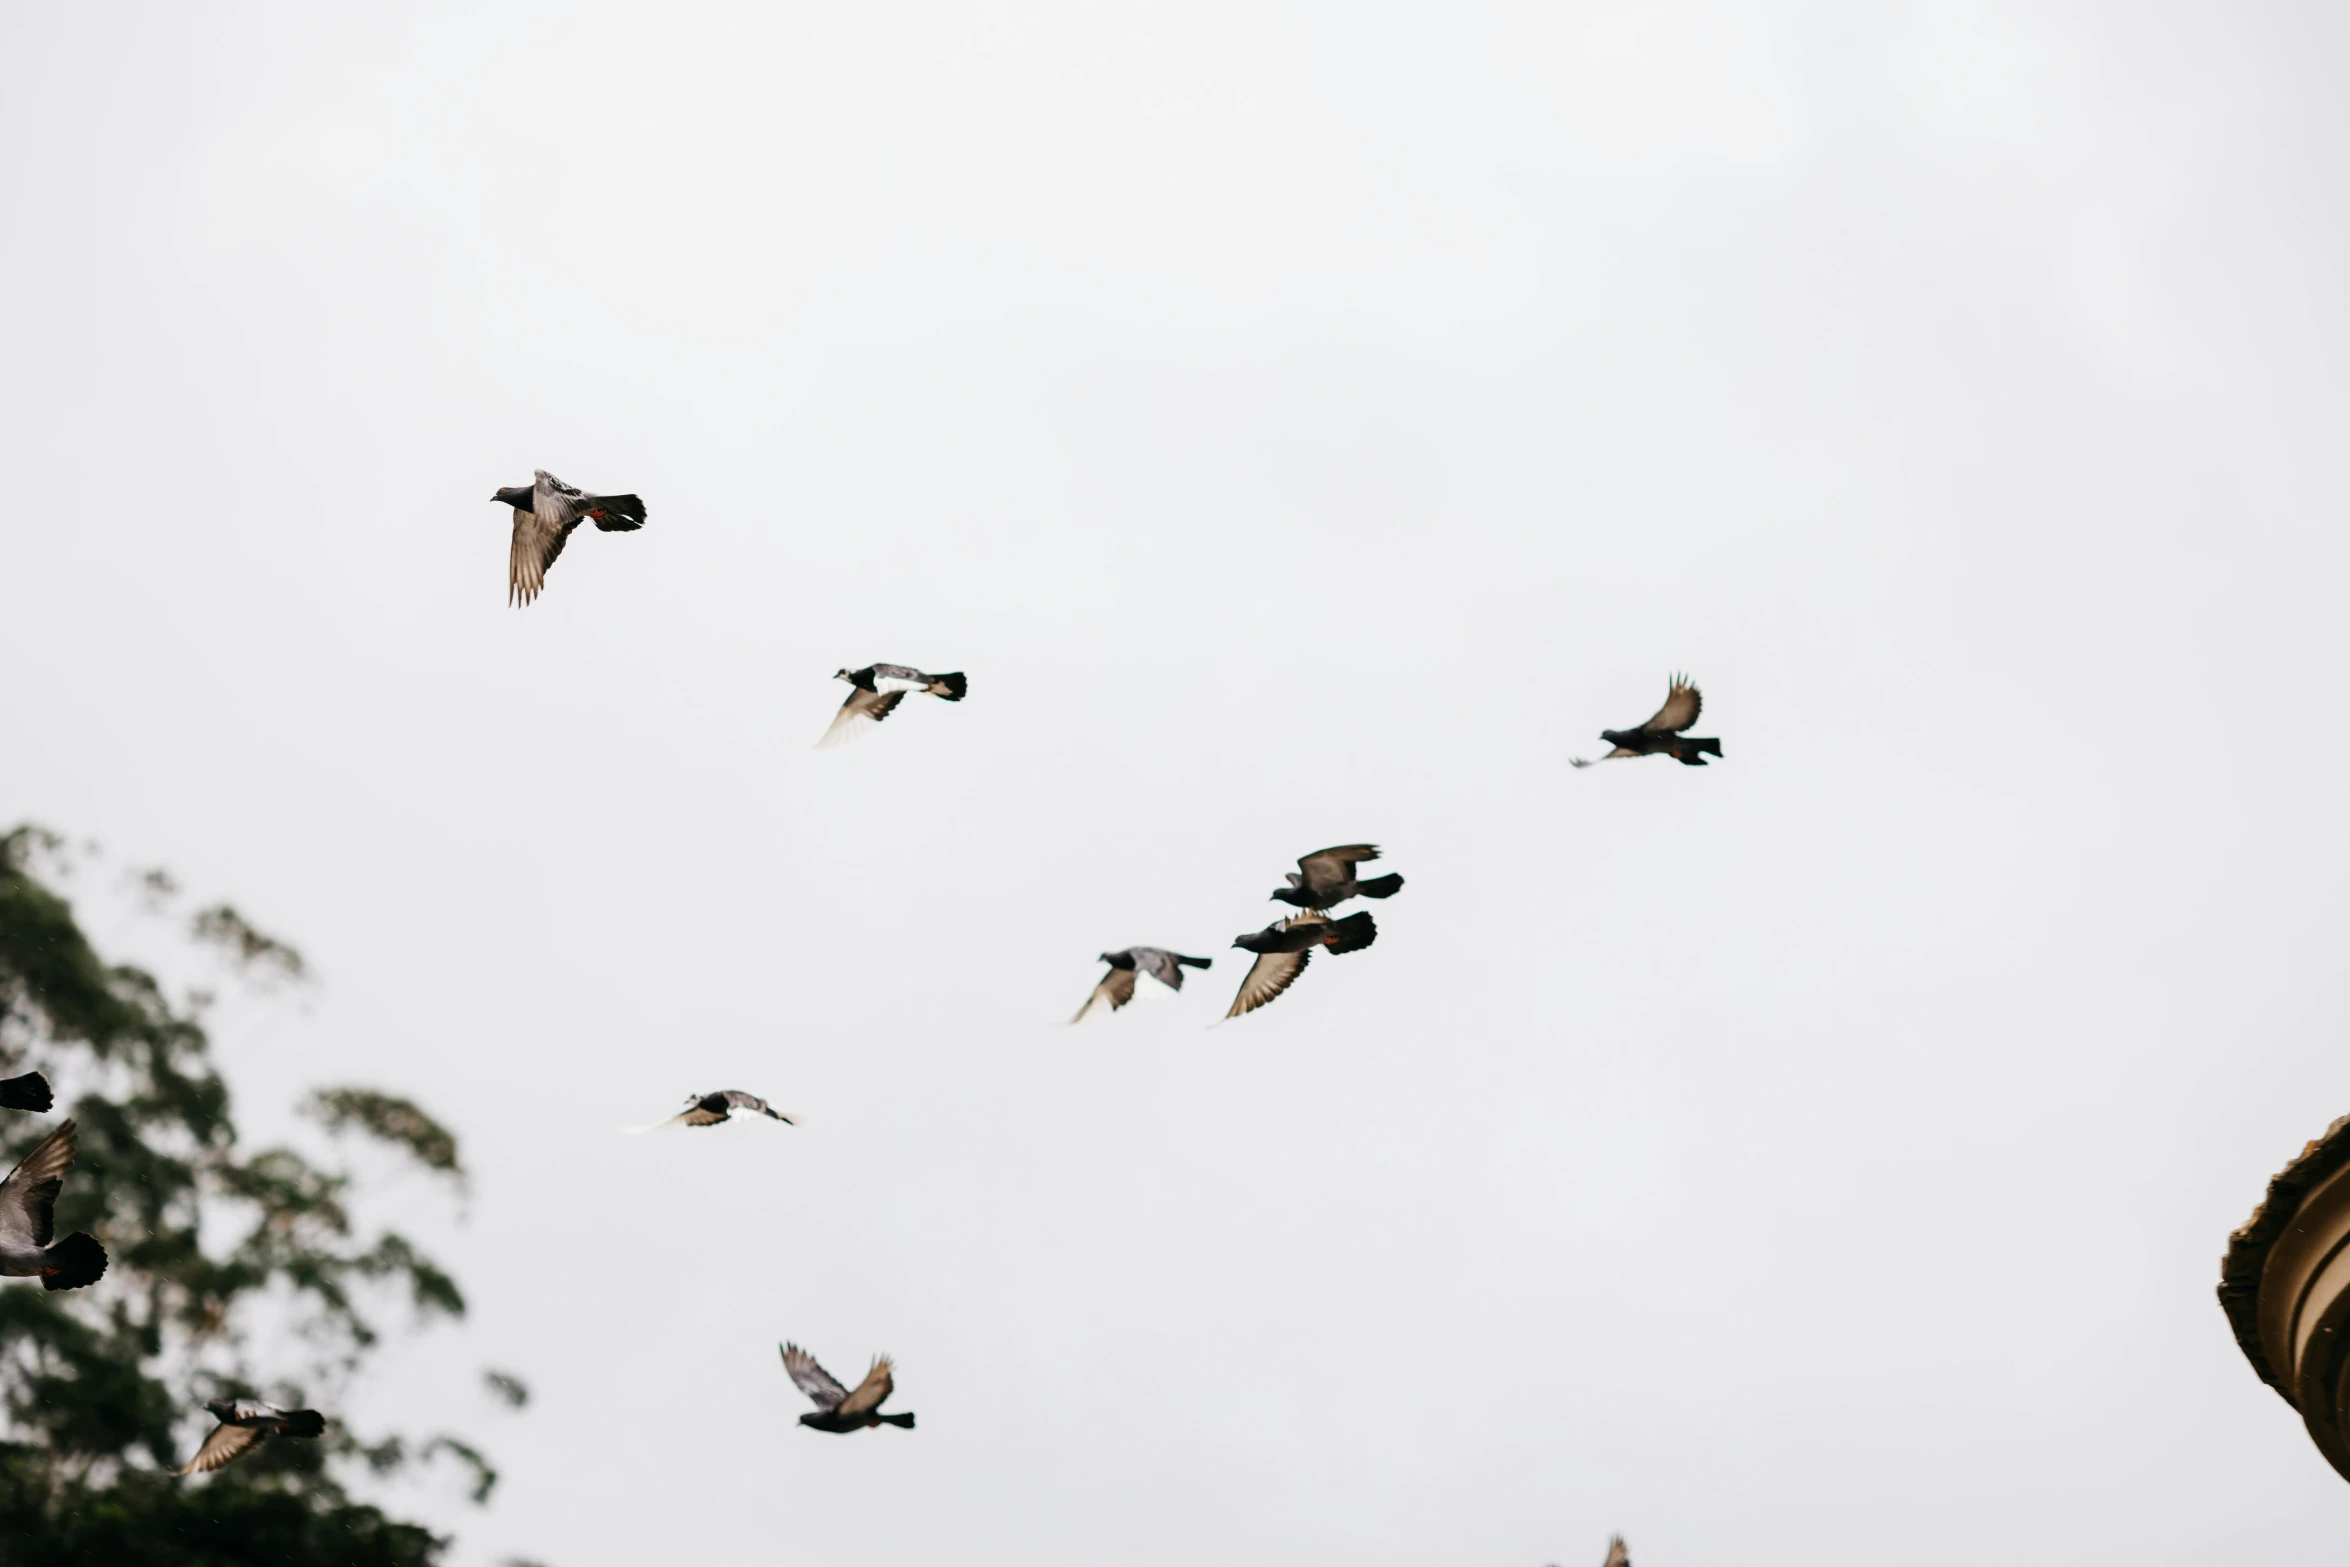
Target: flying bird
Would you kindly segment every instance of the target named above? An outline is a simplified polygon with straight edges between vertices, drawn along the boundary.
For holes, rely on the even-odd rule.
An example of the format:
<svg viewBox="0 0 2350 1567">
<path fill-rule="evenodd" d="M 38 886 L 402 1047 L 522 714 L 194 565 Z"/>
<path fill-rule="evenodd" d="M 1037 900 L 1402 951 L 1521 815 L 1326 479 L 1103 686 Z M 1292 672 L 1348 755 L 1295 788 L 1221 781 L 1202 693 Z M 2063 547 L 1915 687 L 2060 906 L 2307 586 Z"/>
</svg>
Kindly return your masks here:
<svg viewBox="0 0 2350 1567">
<path fill-rule="evenodd" d="M 817 748 L 831 748 L 857 737 L 887 718 L 907 693 L 916 692 L 930 694 L 947 701 L 960 702 L 966 693 L 967 679 L 960 671 L 934 675 L 905 666 L 877 663 L 858 670 L 840 669 L 834 678 L 848 682 L 853 688 L 819 742 Z"/>
<path fill-rule="evenodd" d="M 797 1387 L 818 1406 L 816 1412 L 801 1414 L 799 1424 L 830 1433 L 845 1433 L 884 1423 L 912 1430 L 916 1419 L 911 1412 L 884 1414 L 878 1408 L 893 1393 L 893 1363 L 887 1355 L 876 1356 L 864 1380 L 852 1391 L 846 1389 L 805 1351 L 790 1343 L 779 1346 L 785 1370 Z"/>
<path fill-rule="evenodd" d="M 645 505 L 635 494 L 590 495 L 542 470 L 534 470 L 535 485 L 500 488 L 491 500 L 513 507 L 514 518 L 510 557 L 510 605 L 529 605 L 542 590 L 545 573 L 551 568 L 581 520 L 592 520 L 600 531 L 632 531 L 643 526 L 647 516 Z"/>
<path fill-rule="evenodd" d="M 799 1125 L 799 1118 L 777 1111 L 760 1097 L 741 1090 L 725 1090 L 686 1097 L 686 1110 L 650 1127 L 629 1129 L 640 1132 L 680 1125 L 690 1127 L 712 1126 L 727 1121 L 735 1111 L 764 1115 L 790 1125 Z"/>
<path fill-rule="evenodd" d="M 1369 912 L 1361 912 L 1336 921 L 1311 910 L 1271 924 L 1262 931 L 1236 937 L 1233 945 L 1259 954 L 1237 992 L 1226 1019 L 1235 1018 L 1270 1003 L 1286 991 L 1306 966 L 1313 949 L 1325 947 L 1336 955 L 1368 948 L 1376 938 L 1376 927 Z"/>
<path fill-rule="evenodd" d="M 175 1473 L 184 1476 L 217 1469 L 239 1457 L 272 1434 L 298 1438 L 317 1438 L 323 1434 L 325 1419 L 318 1411 L 303 1409 L 286 1410 L 259 1400 L 210 1400 L 204 1406 L 220 1421 L 185 1467 Z"/>
<path fill-rule="evenodd" d="M 1702 710 L 1702 694 L 1685 676 L 1676 674 L 1670 678 L 1668 695 L 1662 707 L 1644 723 L 1630 730 L 1603 730 L 1600 737 L 1615 748 L 1598 759 L 1570 758 L 1571 765 L 1580 768 L 1596 765 L 1596 761 L 1667 753 L 1686 766 L 1705 766 L 1704 755 L 1723 756 L 1719 739 L 1687 737 L 1683 732 L 1696 723 Z"/>
<path fill-rule="evenodd" d="M 1621 1536 L 1611 1536 L 1611 1546 L 1602 1567 L 1631 1567 L 1631 1562 L 1625 1542 Z"/>
<path fill-rule="evenodd" d="M 0 1277 L 40 1277 L 46 1290 L 83 1288 L 97 1281 L 107 1267 L 107 1254 L 90 1234 L 77 1232 L 52 1245 L 54 1204 L 75 1153 L 78 1123 L 69 1119 L 36 1146 L 0 1184 Z"/>
<path fill-rule="evenodd" d="M 1182 967 L 1205 969 L 1212 967 L 1212 959 L 1191 957 L 1152 947 L 1135 947 L 1099 955 L 1110 967 L 1071 1023 L 1080 1022 L 1106 999 L 1112 1012 L 1128 1003 L 1134 994 L 1138 972 L 1146 972 L 1173 990 L 1180 991 L 1183 981 Z"/>
<path fill-rule="evenodd" d="M 1379 859 L 1379 850 L 1368 843 L 1328 848 L 1299 859 L 1300 872 L 1287 874 L 1288 886 L 1274 890 L 1271 897 L 1307 910 L 1325 910 L 1357 894 L 1373 900 L 1391 897 L 1404 886 L 1404 878 L 1394 873 L 1359 882 L 1354 875 L 1355 864 Z"/>
<path fill-rule="evenodd" d="M 0 1081 L 0 1107 L 44 1113 L 53 1107 L 53 1095 L 50 1085 L 42 1074 L 37 1071 Z"/>
</svg>

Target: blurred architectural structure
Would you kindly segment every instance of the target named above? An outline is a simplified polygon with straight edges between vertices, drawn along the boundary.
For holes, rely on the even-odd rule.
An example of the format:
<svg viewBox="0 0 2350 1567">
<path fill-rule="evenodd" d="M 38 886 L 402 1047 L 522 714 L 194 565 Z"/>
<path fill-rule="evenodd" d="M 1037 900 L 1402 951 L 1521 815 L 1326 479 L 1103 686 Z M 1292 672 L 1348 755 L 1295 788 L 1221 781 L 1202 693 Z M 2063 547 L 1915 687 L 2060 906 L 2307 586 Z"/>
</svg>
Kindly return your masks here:
<svg viewBox="0 0 2350 1567">
<path fill-rule="evenodd" d="M 2240 1346 L 2257 1373 L 2299 1411 L 2316 1446 L 2337 1472 L 2350 1480 L 2350 1115 L 2337 1120 L 2271 1180 L 2265 1200 L 2233 1235 L 2223 1261 L 2218 1296 Z"/>
</svg>

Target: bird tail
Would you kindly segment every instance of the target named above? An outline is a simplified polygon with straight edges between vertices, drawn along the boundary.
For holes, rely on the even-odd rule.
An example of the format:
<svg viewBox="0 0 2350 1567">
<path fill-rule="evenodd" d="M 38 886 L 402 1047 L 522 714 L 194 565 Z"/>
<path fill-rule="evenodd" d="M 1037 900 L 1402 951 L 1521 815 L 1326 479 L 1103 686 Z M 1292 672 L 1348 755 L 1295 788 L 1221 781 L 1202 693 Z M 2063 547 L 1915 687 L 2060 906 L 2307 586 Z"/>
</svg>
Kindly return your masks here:
<svg viewBox="0 0 2350 1567">
<path fill-rule="evenodd" d="M 51 1088 L 44 1076 L 37 1071 L 0 1081 L 0 1107 L 37 1112 L 45 1112 L 51 1109 L 54 1101 Z"/>
<path fill-rule="evenodd" d="M 89 1233 L 77 1232 L 48 1248 L 42 1274 L 44 1288 L 48 1290 L 76 1289 L 94 1284 L 106 1270 L 108 1259 L 104 1248 Z"/>
<path fill-rule="evenodd" d="M 879 1422 L 910 1430 L 915 1428 L 915 1415 L 909 1411 L 900 1413 L 881 1413 L 876 1416 Z"/>
<path fill-rule="evenodd" d="M 1372 916 L 1367 912 L 1359 912 L 1333 922 L 1325 944 L 1333 954 L 1343 954 L 1366 948 L 1376 940 L 1377 931 Z"/>
<path fill-rule="evenodd" d="M 632 531 L 644 525 L 647 517 L 647 509 L 639 497 L 632 494 L 593 497 L 587 513 L 600 531 Z"/>
<path fill-rule="evenodd" d="M 323 1415 L 314 1410 L 302 1409 L 287 1412 L 287 1423 L 284 1428 L 284 1434 L 291 1437 L 314 1438 L 323 1435 L 326 1423 Z"/>
<path fill-rule="evenodd" d="M 1174 953 L 1174 961 L 1180 965 L 1204 970 L 1212 967 L 1213 960 L 1209 958 L 1193 957 Z"/>
<path fill-rule="evenodd" d="M 959 671 L 931 676 L 931 684 L 924 688 L 927 693 L 949 701 L 961 701 L 967 692 L 967 677 Z"/>
<path fill-rule="evenodd" d="M 1687 766 L 1705 766 L 1704 755 L 1709 752 L 1717 757 L 1721 755 L 1719 741 L 1714 739 L 1688 739 L 1675 746 L 1672 753 L 1676 760 Z"/>
<path fill-rule="evenodd" d="M 1694 739 L 1689 742 L 1695 751 L 1702 753 L 1709 753 L 1719 759 L 1723 754 L 1718 738 L 1706 738 L 1704 739 Z"/>
<path fill-rule="evenodd" d="M 1373 899 L 1386 899 L 1402 889 L 1405 880 L 1401 875 L 1393 873 L 1357 883 L 1356 890 L 1360 896 Z"/>
</svg>

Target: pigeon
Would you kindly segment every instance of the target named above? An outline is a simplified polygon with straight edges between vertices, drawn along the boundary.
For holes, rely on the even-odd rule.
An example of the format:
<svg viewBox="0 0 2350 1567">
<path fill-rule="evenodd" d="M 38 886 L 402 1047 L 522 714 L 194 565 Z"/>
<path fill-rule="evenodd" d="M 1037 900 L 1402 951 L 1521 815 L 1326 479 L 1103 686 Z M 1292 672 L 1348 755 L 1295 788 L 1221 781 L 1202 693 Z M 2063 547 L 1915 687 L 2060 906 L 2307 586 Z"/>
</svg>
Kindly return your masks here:
<svg viewBox="0 0 2350 1567">
<path fill-rule="evenodd" d="M 36 1071 L 0 1081 L 0 1107 L 44 1113 L 52 1108 L 54 1100 L 50 1085 L 42 1074 Z"/>
<path fill-rule="evenodd" d="M 853 688 L 819 742 L 817 748 L 832 748 L 857 737 L 887 718 L 907 693 L 922 692 L 956 703 L 964 698 L 968 680 L 960 671 L 934 675 L 905 666 L 877 663 L 858 670 L 840 669 L 834 678 L 849 682 Z"/>
<path fill-rule="evenodd" d="M 797 1387 L 818 1406 L 816 1412 L 801 1414 L 799 1424 L 830 1433 L 845 1433 L 884 1423 L 911 1430 L 916 1424 L 912 1412 L 885 1414 L 878 1408 L 893 1392 L 893 1363 L 887 1355 L 876 1356 L 864 1379 L 853 1392 L 846 1389 L 817 1363 L 812 1355 L 789 1343 L 779 1346 L 785 1370 Z"/>
<path fill-rule="evenodd" d="M 1288 886 L 1275 890 L 1270 897 L 1304 909 L 1325 910 L 1355 895 L 1381 900 L 1392 896 L 1405 885 L 1402 877 L 1394 873 L 1359 882 L 1354 876 L 1355 864 L 1380 858 L 1378 848 L 1368 844 L 1330 847 L 1299 859 L 1300 872 L 1286 875 Z"/>
<path fill-rule="evenodd" d="M 1212 959 L 1191 957 L 1152 947 L 1135 947 L 1099 955 L 1110 967 L 1071 1023 L 1080 1022 L 1106 999 L 1112 1012 L 1128 1003 L 1134 994 L 1138 971 L 1147 972 L 1173 990 L 1180 991 L 1183 983 L 1182 966 L 1203 969 L 1212 967 Z"/>
<path fill-rule="evenodd" d="M 75 1153 L 78 1123 L 68 1119 L 34 1148 L 0 1184 L 0 1277 L 40 1277 L 46 1290 L 76 1289 L 95 1283 L 104 1274 L 108 1258 L 102 1246 L 88 1233 L 77 1232 L 52 1245 L 54 1204 Z"/>
<path fill-rule="evenodd" d="M 491 500 L 513 507 L 514 524 L 510 555 L 510 605 L 528 606 L 542 590 L 545 573 L 551 568 L 581 520 L 592 519 L 601 531 L 632 531 L 643 526 L 648 513 L 637 495 L 590 495 L 542 470 L 534 470 L 535 485 L 500 488 Z"/>
<path fill-rule="evenodd" d="M 258 1400 L 210 1400 L 204 1406 L 220 1421 L 185 1467 L 175 1472 L 181 1476 L 218 1469 L 239 1457 L 272 1433 L 295 1438 L 317 1438 L 323 1434 L 325 1419 L 319 1412 L 307 1409 L 284 1409 Z"/>
<path fill-rule="evenodd" d="M 799 1119 L 776 1110 L 760 1097 L 741 1090 L 726 1090 L 688 1096 L 686 1110 L 652 1127 L 633 1129 L 647 1131 L 678 1125 L 693 1127 L 710 1126 L 726 1122 L 737 1110 L 763 1115 L 790 1125 L 799 1125 Z"/>
<path fill-rule="evenodd" d="M 1596 765 L 1597 761 L 1666 753 L 1687 766 L 1705 766 L 1704 755 L 1723 756 L 1719 739 L 1685 737 L 1684 732 L 1698 720 L 1702 706 L 1702 694 L 1684 675 L 1670 677 L 1668 695 L 1662 707 L 1649 719 L 1633 730 L 1603 730 L 1600 737 L 1615 748 L 1598 759 L 1570 758 L 1571 765 L 1580 768 Z"/>
<path fill-rule="evenodd" d="M 1369 912 L 1361 912 L 1333 922 L 1324 914 L 1308 911 L 1271 924 L 1262 931 L 1236 937 L 1233 945 L 1259 954 L 1242 983 L 1225 1018 L 1235 1018 L 1270 1003 L 1284 993 L 1306 966 L 1313 948 L 1326 947 L 1336 955 L 1368 948 L 1376 938 L 1376 927 Z"/>
</svg>

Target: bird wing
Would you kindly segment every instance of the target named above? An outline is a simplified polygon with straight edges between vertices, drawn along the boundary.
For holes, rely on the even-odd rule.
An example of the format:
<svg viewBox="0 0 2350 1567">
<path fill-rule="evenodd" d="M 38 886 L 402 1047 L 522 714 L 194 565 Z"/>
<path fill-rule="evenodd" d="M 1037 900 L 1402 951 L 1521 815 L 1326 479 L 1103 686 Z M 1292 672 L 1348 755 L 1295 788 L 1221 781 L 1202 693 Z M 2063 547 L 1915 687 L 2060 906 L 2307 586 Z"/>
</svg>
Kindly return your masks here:
<svg viewBox="0 0 2350 1567">
<path fill-rule="evenodd" d="M 790 1124 L 796 1124 L 793 1118 L 776 1110 L 760 1097 L 741 1090 L 726 1090 L 725 1096 L 731 1108 L 760 1114 Z"/>
<path fill-rule="evenodd" d="M 1570 758 L 1570 765 L 1577 768 L 1584 768 L 1594 766 L 1603 761 L 1638 756 L 1642 753 L 1619 746 L 1597 759 L 1579 758 Z"/>
<path fill-rule="evenodd" d="M 822 1410 L 829 1412 L 836 1410 L 848 1396 L 848 1391 L 809 1354 L 791 1343 L 780 1347 L 784 1368 L 794 1384 Z"/>
<path fill-rule="evenodd" d="M 182 1476 L 218 1469 L 241 1455 L 267 1435 L 264 1427 L 224 1424 L 218 1426 L 209 1434 L 197 1453 L 184 1468 L 177 1472 Z"/>
<path fill-rule="evenodd" d="M 510 604 L 529 605 L 542 590 L 545 573 L 554 563 L 580 519 L 579 514 L 561 506 L 554 513 L 546 509 L 550 504 L 543 488 L 535 498 L 539 510 L 514 509 L 514 527 L 510 553 Z"/>
<path fill-rule="evenodd" d="M 1115 1010 L 1124 1006 L 1133 996 L 1136 979 L 1135 969 L 1112 968 L 1097 985 L 1085 1004 L 1071 1020 L 1072 1024 L 1082 1021 L 1100 1002 L 1107 1000 L 1110 1010 Z"/>
<path fill-rule="evenodd" d="M 1702 707 L 1701 693 L 1684 675 L 1674 675 L 1671 679 L 1667 698 L 1656 714 L 1640 726 L 1644 731 L 1656 733 L 1673 733 L 1685 730 L 1697 721 Z"/>
<path fill-rule="evenodd" d="M 878 692 L 856 687 L 842 704 L 831 724 L 818 742 L 818 748 L 832 748 L 858 737 L 885 719 L 903 699 L 905 691 Z"/>
<path fill-rule="evenodd" d="M 1320 893 L 1334 890 L 1352 880 L 1354 863 L 1379 859 L 1379 851 L 1372 845 L 1360 844 L 1328 848 L 1299 859 L 1301 885 L 1311 892 Z"/>
<path fill-rule="evenodd" d="M 1631 1562 L 1625 1542 L 1621 1536 L 1613 1536 L 1611 1540 L 1610 1548 L 1602 1567 L 1631 1567 Z"/>
<path fill-rule="evenodd" d="M 1137 947 L 1130 950 L 1139 969 L 1171 988 L 1179 991 L 1183 983 L 1183 973 L 1172 952 L 1163 949 Z"/>
<path fill-rule="evenodd" d="M 25 1156 L 0 1186 L 0 1230 L 31 1240 L 35 1246 L 48 1246 L 53 1237 L 53 1209 L 65 1172 L 70 1168 L 76 1150 L 77 1122 L 68 1119 Z"/>
<path fill-rule="evenodd" d="M 1284 992 L 1307 965 L 1311 951 L 1259 954 L 1244 978 L 1226 1017 L 1235 1018 L 1269 1003 Z"/>
<path fill-rule="evenodd" d="M 865 1378 L 856 1389 L 837 1405 L 835 1412 L 842 1416 L 855 1416 L 877 1409 L 890 1395 L 893 1389 L 892 1362 L 887 1355 L 875 1357 Z"/>
</svg>

